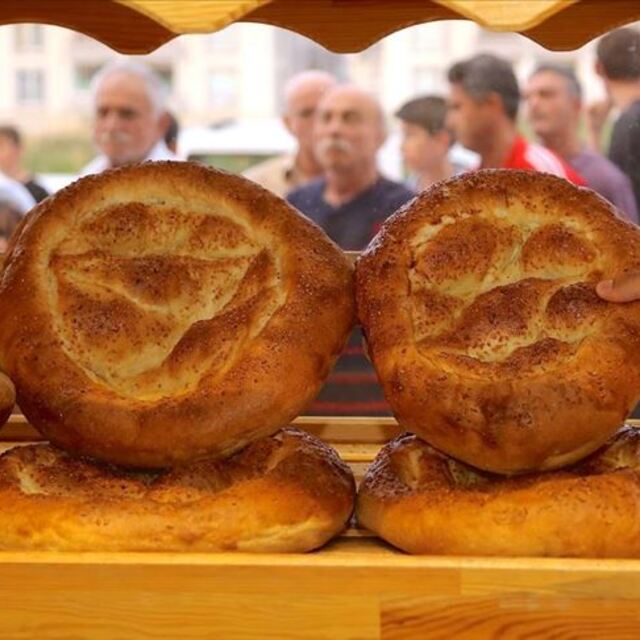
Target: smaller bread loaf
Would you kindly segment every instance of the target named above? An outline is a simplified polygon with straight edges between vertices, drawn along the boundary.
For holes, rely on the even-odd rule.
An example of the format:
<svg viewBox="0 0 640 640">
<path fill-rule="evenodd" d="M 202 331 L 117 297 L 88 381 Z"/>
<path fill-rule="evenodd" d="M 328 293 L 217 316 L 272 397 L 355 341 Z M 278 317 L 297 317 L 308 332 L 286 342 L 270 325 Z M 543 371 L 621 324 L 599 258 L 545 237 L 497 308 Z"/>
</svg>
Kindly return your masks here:
<svg viewBox="0 0 640 640">
<path fill-rule="evenodd" d="M 474 469 L 436 451 L 413 434 L 398 437 L 383 448 L 365 475 L 357 499 L 357 522 L 392 544 L 410 553 L 449 555 L 604 557 L 640 558 L 640 431 L 625 426 L 604 447 L 582 462 L 562 470 L 510 477 L 499 476 Z"/>
<path fill-rule="evenodd" d="M 352 513 L 355 487 L 352 473 L 331 448 L 308 434 L 291 427 L 251 444 L 225 461 L 204 460 L 162 473 L 132 472 L 74 457 L 47 444 L 31 445 L 12 449 L 0 456 L 0 549 L 103 551 L 206 551 L 305 552 L 321 546 L 345 527 Z"/>
</svg>

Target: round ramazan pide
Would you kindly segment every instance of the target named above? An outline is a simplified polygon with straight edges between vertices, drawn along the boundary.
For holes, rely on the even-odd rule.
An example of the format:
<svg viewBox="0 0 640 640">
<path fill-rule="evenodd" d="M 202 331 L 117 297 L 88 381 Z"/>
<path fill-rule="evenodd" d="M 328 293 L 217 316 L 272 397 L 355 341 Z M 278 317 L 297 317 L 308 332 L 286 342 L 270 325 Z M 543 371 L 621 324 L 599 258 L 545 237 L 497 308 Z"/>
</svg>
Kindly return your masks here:
<svg viewBox="0 0 640 640">
<path fill-rule="evenodd" d="M 559 470 L 507 477 L 476 470 L 437 451 L 413 434 L 402 435 L 384 446 L 367 472 L 359 488 L 356 511 L 359 524 L 371 530 L 385 540 L 409 553 L 450 555 L 588 557 L 640 557 L 640 431 L 631 427 L 624 427 L 599 450 L 580 462 Z"/>
<path fill-rule="evenodd" d="M 598 280 L 640 269 L 640 230 L 617 216 L 614 208 L 597 194 L 545 173 L 484 169 L 434 185 L 389 219 L 356 264 L 356 302 L 373 362 L 387 398 L 400 425 L 451 456 L 479 468 L 504 474 L 556 468 L 576 461 L 598 448 L 620 427 L 640 396 L 640 302 L 619 305 L 602 301 L 594 291 Z"/>
<path fill-rule="evenodd" d="M 201 457 L 227 455 L 289 423 L 314 398 L 345 343 L 354 321 L 353 272 L 346 256 L 320 230 L 281 199 L 244 178 L 189 163 L 165 162 L 132 166 L 81 179 L 40 204 L 30 214 L 8 254 L 0 283 L 0 365 L 16 385 L 18 403 L 31 423 L 54 444 L 69 451 L 118 464 L 144 468 L 162 467 Z"/>
</svg>

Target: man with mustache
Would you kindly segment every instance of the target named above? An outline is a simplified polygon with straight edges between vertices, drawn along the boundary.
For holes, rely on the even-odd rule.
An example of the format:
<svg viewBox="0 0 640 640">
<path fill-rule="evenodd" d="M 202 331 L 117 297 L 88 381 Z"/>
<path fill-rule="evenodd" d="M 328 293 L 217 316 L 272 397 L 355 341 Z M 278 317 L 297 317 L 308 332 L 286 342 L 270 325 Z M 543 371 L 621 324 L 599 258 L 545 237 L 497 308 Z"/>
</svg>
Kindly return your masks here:
<svg viewBox="0 0 640 640">
<path fill-rule="evenodd" d="M 123 61 L 109 64 L 97 73 L 92 82 L 94 101 L 94 141 L 101 154 L 81 170 L 81 175 L 95 174 L 107 169 L 150 160 L 168 160 L 177 158 L 167 147 L 163 138 L 170 122 L 166 107 L 167 90 L 159 76 L 146 66 L 136 62 Z"/>
<path fill-rule="evenodd" d="M 380 104 L 369 94 L 352 85 L 340 85 L 328 90 L 318 107 L 314 131 L 314 151 L 324 173 L 323 177 L 293 191 L 288 195 L 287 200 L 320 226 L 338 244 L 346 250 L 362 250 L 373 237 L 385 219 L 415 195 L 409 189 L 382 176 L 378 170 L 376 155 L 386 136 L 384 117 Z M 359 329 L 353 333 L 345 351 L 339 359 L 326 384 L 307 412 L 316 415 L 385 415 L 389 410 L 371 365 L 364 356 L 362 345 L 362 335 Z"/>
<path fill-rule="evenodd" d="M 382 108 L 375 98 L 354 85 L 339 85 L 326 92 L 318 107 L 314 130 L 314 151 L 324 176 L 289 193 L 287 200 L 326 231 L 333 240 L 346 250 L 361 250 L 368 244 L 384 220 L 399 207 L 413 197 L 414 193 L 403 185 L 390 180 L 381 175 L 378 168 L 376 156 L 387 135 Z"/>
</svg>

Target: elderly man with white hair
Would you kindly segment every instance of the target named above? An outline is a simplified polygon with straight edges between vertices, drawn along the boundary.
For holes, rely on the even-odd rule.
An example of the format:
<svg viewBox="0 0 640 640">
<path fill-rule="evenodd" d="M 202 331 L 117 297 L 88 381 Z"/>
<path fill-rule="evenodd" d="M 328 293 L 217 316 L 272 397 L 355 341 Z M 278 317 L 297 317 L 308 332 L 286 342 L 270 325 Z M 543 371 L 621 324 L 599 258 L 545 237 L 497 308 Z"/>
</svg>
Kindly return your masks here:
<svg viewBox="0 0 640 640">
<path fill-rule="evenodd" d="M 322 227 L 332 240 L 346 250 L 362 250 L 373 237 L 386 218 L 415 195 L 406 187 L 383 176 L 377 164 L 377 153 L 386 138 L 385 117 L 379 101 L 367 92 L 354 85 L 346 84 L 337 86 L 327 91 L 318 105 L 313 132 L 313 149 L 323 172 L 321 177 L 289 193 L 286 199 L 308 217 Z"/>
<path fill-rule="evenodd" d="M 120 61 L 105 65 L 92 79 L 92 90 L 94 101 L 94 141 L 101 154 L 92 161 L 81 171 L 81 175 L 95 174 L 107 169 L 149 160 L 168 160 L 177 158 L 167 147 L 163 138 L 169 124 L 169 116 L 167 112 L 167 89 L 158 75 L 146 66 L 136 62 Z"/>
</svg>

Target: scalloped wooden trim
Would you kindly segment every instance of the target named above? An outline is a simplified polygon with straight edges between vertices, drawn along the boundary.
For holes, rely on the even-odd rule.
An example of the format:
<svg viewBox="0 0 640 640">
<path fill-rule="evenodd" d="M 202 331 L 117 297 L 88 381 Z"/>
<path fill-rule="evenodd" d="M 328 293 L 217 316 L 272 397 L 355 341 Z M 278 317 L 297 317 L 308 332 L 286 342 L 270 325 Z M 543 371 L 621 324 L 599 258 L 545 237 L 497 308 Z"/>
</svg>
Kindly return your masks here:
<svg viewBox="0 0 640 640">
<path fill-rule="evenodd" d="M 243 18 L 246 14 L 264 5 L 270 4 L 273 0 L 217 0 L 213 2 L 209 0 L 181 0 L 177 2 L 168 2 L 164 0 L 113 0 L 143 14 L 177 34 L 192 33 L 209 33 L 223 28 Z"/>
<path fill-rule="evenodd" d="M 0 24 L 31 22 L 58 25 L 86 34 L 123 53 L 136 54 L 149 53 L 177 35 L 185 33 L 209 33 L 237 21 L 244 21 L 278 26 L 301 34 L 336 52 L 349 53 L 360 51 L 392 33 L 409 26 L 445 19 L 471 19 L 491 30 L 518 32 L 550 49 L 559 50 L 575 49 L 605 32 L 640 18 L 640 2 L 636 0 L 537 0 L 530 2 L 511 0 L 173 0 L 23 0 L 0 3 Z"/>
<path fill-rule="evenodd" d="M 550 17 L 574 4 L 580 0 L 537 0 L 533 2 L 506 2 L 502 0 L 432 0 L 436 3 L 452 9 L 464 17 L 474 21 L 485 28 L 497 31 L 519 32 L 539 25 Z"/>
</svg>

